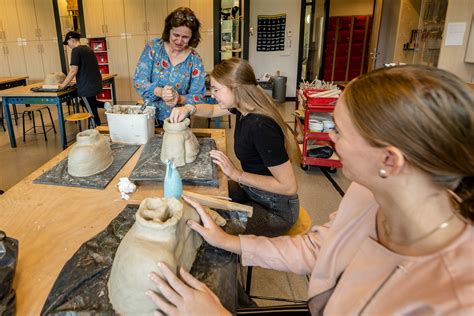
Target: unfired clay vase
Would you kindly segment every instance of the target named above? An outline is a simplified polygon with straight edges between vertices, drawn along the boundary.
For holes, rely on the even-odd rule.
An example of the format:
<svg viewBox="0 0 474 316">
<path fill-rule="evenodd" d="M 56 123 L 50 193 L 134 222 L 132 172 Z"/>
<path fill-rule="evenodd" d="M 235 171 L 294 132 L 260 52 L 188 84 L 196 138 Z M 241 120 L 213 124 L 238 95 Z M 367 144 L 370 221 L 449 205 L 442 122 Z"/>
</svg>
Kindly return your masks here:
<svg viewBox="0 0 474 316">
<path fill-rule="evenodd" d="M 168 118 L 164 122 L 164 133 L 160 159 L 164 164 L 168 160 L 173 160 L 175 166 L 180 167 L 185 165 L 185 164 L 194 162 L 199 152 L 199 143 L 196 137 L 189 128 L 190 120 L 188 118 L 178 123 L 171 123 Z"/>
<path fill-rule="evenodd" d="M 68 154 L 68 173 L 75 177 L 87 177 L 101 172 L 108 168 L 113 163 L 113 157 L 109 142 L 97 130 L 89 129 L 77 134 L 76 138 L 77 142 Z"/>
<path fill-rule="evenodd" d="M 150 289 L 159 292 L 155 284 L 148 278 L 148 274 L 153 271 L 159 273 L 157 266 L 158 261 L 166 263 L 172 271 L 176 272 L 178 265 L 189 271 L 192 265 L 202 240 L 198 234 L 190 229 L 186 223 L 189 218 L 199 222 L 200 218 L 196 211 L 186 203 L 182 203 L 174 198 L 146 198 L 141 203 L 136 215 L 136 221 L 121 242 L 116 252 L 108 283 L 109 298 L 116 312 L 125 315 L 152 315 L 157 306 L 144 293 Z"/>
</svg>

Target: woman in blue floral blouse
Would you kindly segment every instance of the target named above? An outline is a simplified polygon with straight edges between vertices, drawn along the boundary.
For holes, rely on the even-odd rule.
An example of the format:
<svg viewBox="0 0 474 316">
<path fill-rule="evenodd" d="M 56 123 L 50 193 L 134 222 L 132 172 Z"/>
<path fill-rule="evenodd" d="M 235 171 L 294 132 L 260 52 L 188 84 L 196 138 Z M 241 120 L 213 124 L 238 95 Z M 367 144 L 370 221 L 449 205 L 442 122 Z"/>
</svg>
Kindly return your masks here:
<svg viewBox="0 0 474 316">
<path fill-rule="evenodd" d="M 170 13 L 166 18 L 164 30 L 161 39 L 155 39 L 146 45 L 138 62 L 134 77 L 134 85 L 137 92 L 143 99 L 145 103 L 156 106 L 156 115 L 159 125 L 169 116 L 172 108 L 178 105 L 203 103 L 205 88 L 204 69 L 201 57 L 194 49 L 200 43 L 200 23 L 190 8 L 181 7 Z"/>
</svg>

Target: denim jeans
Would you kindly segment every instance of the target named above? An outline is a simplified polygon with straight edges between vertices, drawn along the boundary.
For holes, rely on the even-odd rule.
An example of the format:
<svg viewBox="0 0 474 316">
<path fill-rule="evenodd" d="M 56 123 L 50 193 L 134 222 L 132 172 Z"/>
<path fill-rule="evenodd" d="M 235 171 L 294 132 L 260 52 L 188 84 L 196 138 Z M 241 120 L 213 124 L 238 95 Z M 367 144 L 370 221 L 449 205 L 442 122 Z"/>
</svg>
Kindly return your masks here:
<svg viewBox="0 0 474 316">
<path fill-rule="evenodd" d="M 248 219 L 247 225 L 244 234 L 250 234 L 262 236 L 273 237 L 279 236 L 285 234 L 294 224 L 298 218 L 299 210 L 299 200 L 297 195 L 288 196 L 274 193 L 243 185 L 241 186 L 234 181 L 229 181 L 229 195 L 234 202 L 253 206 L 253 216 Z"/>
</svg>

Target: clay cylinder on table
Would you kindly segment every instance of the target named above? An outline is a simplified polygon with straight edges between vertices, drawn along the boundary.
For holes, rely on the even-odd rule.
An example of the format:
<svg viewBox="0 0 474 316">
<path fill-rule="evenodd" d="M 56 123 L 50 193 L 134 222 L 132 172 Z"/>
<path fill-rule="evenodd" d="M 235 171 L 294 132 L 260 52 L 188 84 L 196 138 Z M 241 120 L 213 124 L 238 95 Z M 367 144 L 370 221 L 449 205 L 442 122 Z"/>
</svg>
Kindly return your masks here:
<svg viewBox="0 0 474 316">
<path fill-rule="evenodd" d="M 68 155 L 68 173 L 75 177 L 87 177 L 101 172 L 108 168 L 113 163 L 113 154 L 109 142 L 97 130 L 92 129 L 86 130 L 77 134 L 76 142 Z"/>
<path fill-rule="evenodd" d="M 190 120 L 187 118 L 181 122 L 177 123 L 170 123 L 169 118 L 164 121 L 164 133 L 160 159 L 164 164 L 168 159 L 173 161 L 176 167 L 180 167 L 186 164 L 194 162 L 199 152 L 199 143 L 196 137 L 189 128 Z"/>
<path fill-rule="evenodd" d="M 196 211 L 186 203 L 182 203 L 174 198 L 148 198 L 142 201 L 136 215 L 136 221 L 121 242 L 116 252 L 108 283 L 109 298 L 116 312 L 125 315 L 152 315 L 157 306 L 144 293 L 149 289 L 159 292 L 154 283 L 149 279 L 148 274 L 153 271 L 161 275 L 157 266 L 158 261 L 166 263 L 171 270 L 176 272 L 178 265 L 189 271 L 194 261 L 198 249 L 202 242 L 201 237 L 195 232 L 190 229 L 186 223 L 189 218 L 199 222 L 200 218 Z"/>
</svg>

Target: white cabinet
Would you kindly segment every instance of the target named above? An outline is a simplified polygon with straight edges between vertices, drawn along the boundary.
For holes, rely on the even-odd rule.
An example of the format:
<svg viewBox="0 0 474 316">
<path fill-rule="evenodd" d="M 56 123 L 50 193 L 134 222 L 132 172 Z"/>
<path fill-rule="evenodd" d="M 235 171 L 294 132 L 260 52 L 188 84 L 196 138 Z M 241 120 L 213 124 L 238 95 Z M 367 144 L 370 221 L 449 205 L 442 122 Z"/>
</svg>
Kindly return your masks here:
<svg viewBox="0 0 474 316">
<path fill-rule="evenodd" d="M 165 19 L 169 12 L 167 4 L 167 1 L 163 0 L 145 0 L 145 12 L 147 27 L 147 34 L 159 34 L 160 38 L 164 28 L 164 23 Z"/>
<path fill-rule="evenodd" d="M 21 37 L 22 39 L 31 40 L 41 40 L 57 38 L 52 1 L 48 0 L 16 0 L 17 16 L 19 20 L 19 25 Z"/>
<path fill-rule="evenodd" d="M 45 75 L 43 67 L 42 56 L 40 42 L 41 41 L 36 40 L 32 41 L 27 41 L 23 48 L 25 56 L 25 61 L 27 73 L 30 83 L 38 82 L 44 80 Z"/>
<path fill-rule="evenodd" d="M 167 2 L 162 0 L 124 0 L 124 13 L 125 19 L 126 31 L 129 35 L 158 34 L 161 36 L 164 26 L 164 21 L 168 13 L 167 8 Z"/>
<path fill-rule="evenodd" d="M 16 42 L 7 42 L 3 44 L 5 48 L 6 55 L 8 59 L 8 61 L 10 72 L 9 76 L 23 76 L 27 74 L 25 63 L 23 50 L 23 46 L 19 46 Z"/>
<path fill-rule="evenodd" d="M 168 13 L 169 13 L 180 7 L 190 7 L 190 0 L 168 0 L 167 3 L 168 3 L 168 7 L 167 9 Z"/>
<path fill-rule="evenodd" d="M 120 37 L 107 37 L 107 46 L 109 67 L 110 73 L 118 75 L 115 79 L 117 99 L 120 101 L 130 101 L 130 81 L 128 59 L 126 58 L 127 54 L 127 39 Z"/>
<path fill-rule="evenodd" d="M 83 7 L 85 26 L 86 32 L 85 36 L 88 38 L 98 37 L 102 37 L 105 35 L 104 18 L 102 0 L 83 0 Z"/>
<path fill-rule="evenodd" d="M 85 21 L 86 37 L 89 38 L 109 36 L 119 36 L 123 33 L 125 33 L 124 6 L 123 0 L 83 0 L 84 20 Z"/>
<path fill-rule="evenodd" d="M 10 76 L 10 72 L 8 60 L 8 51 L 6 45 L 3 44 L 3 42 L 0 46 L 1 50 L 0 51 L 0 77 L 6 77 Z"/>
<path fill-rule="evenodd" d="M 10 42 L 17 41 L 18 38 L 20 38 L 20 30 L 16 7 L 15 5 L 11 5 L 11 0 L 0 0 L 0 41 L 8 41 Z"/>
</svg>

